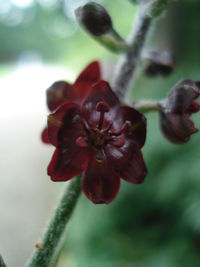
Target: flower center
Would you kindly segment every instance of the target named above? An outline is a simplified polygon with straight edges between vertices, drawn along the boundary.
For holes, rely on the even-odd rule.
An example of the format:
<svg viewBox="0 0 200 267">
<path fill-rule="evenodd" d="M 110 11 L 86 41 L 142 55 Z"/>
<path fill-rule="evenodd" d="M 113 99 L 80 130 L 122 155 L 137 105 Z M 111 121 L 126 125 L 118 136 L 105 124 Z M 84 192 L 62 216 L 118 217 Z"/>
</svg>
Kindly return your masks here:
<svg viewBox="0 0 200 267">
<path fill-rule="evenodd" d="M 96 107 L 96 111 L 100 113 L 98 124 L 98 126 L 90 129 L 89 138 L 89 140 L 93 146 L 94 145 L 97 148 L 99 148 L 106 144 L 110 137 L 109 130 L 112 125 L 111 122 L 108 127 L 104 128 L 103 126 L 104 122 L 104 114 L 110 110 L 110 106 L 105 102 L 101 101 L 97 103 Z"/>
<path fill-rule="evenodd" d="M 110 108 L 109 104 L 105 102 L 101 101 L 99 102 L 98 102 L 96 106 L 96 110 L 99 114 L 99 119 L 95 127 L 87 124 L 87 122 L 83 122 L 83 123 L 85 130 L 85 134 L 84 136 L 80 136 L 76 139 L 76 143 L 78 146 L 83 148 L 89 146 L 87 145 L 92 145 L 97 151 L 96 158 L 97 162 L 101 163 L 105 160 L 105 156 L 103 148 L 106 144 L 110 143 L 114 146 L 116 147 L 120 147 L 124 145 L 125 141 L 125 136 L 124 134 L 127 130 L 130 123 L 130 121 L 126 121 L 122 126 L 119 131 L 115 132 L 111 130 L 111 128 L 113 124 L 112 122 L 107 120 L 105 122 L 105 113 L 109 112 Z"/>
</svg>

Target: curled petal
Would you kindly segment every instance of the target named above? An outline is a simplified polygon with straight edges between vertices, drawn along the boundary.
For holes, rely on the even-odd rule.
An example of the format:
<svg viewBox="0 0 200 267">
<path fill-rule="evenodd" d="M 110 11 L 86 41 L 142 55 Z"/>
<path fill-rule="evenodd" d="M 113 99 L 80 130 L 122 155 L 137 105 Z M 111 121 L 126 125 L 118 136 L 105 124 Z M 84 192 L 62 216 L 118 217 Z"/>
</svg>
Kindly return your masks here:
<svg viewBox="0 0 200 267">
<path fill-rule="evenodd" d="M 147 173 L 147 171 L 142 154 L 140 150 L 136 148 L 132 151 L 132 157 L 129 161 L 127 167 L 125 168 L 121 171 L 120 172 L 121 177 L 128 182 L 138 184 L 142 183 Z"/>
<path fill-rule="evenodd" d="M 166 105 L 166 109 L 172 112 L 183 112 L 189 108 L 191 108 L 190 107 L 195 99 L 200 95 L 200 91 L 198 86 L 197 83 L 196 83 L 191 80 L 183 80 L 179 82 L 171 89 L 170 93 L 169 91 L 168 99 Z"/>
<path fill-rule="evenodd" d="M 195 128 L 193 121 L 189 119 L 189 115 L 187 114 L 183 114 L 165 113 L 161 113 L 160 116 L 160 121 L 161 129 L 165 136 L 172 142 L 177 144 L 181 144 L 189 141 L 192 134 L 196 133 L 199 130 Z"/>
<path fill-rule="evenodd" d="M 66 181 L 72 178 L 82 172 L 87 168 L 90 157 L 90 154 L 88 150 L 77 147 L 75 144 L 71 144 L 71 146 L 64 147 L 56 149 L 49 164 L 47 171 L 48 175 L 51 177 L 52 181 Z"/>
<path fill-rule="evenodd" d="M 47 127 L 42 131 L 41 136 L 41 138 L 42 142 L 46 144 L 50 144 L 48 136 L 48 131 Z"/>
<path fill-rule="evenodd" d="M 46 95 L 47 93 L 47 105 L 50 111 L 53 111 L 62 104 L 67 101 L 74 101 L 76 100 L 75 93 L 73 87 L 69 83 L 62 81 L 58 81 L 54 83 L 47 89 Z"/>
<path fill-rule="evenodd" d="M 111 168 L 106 161 L 99 163 L 95 160 L 93 160 L 93 162 L 89 164 L 88 168 L 84 174 L 83 178 L 82 179 L 82 187 L 85 194 L 93 203 L 98 204 L 104 203 L 107 204 L 111 202 L 116 196 L 119 190 L 120 186 L 120 178 Z"/>
<path fill-rule="evenodd" d="M 64 142 L 64 138 L 68 138 L 69 139 L 73 136 L 80 136 L 82 127 L 80 116 L 80 112 L 78 104 L 73 103 L 71 102 L 67 102 L 59 107 L 56 111 L 48 116 L 48 137 L 51 144 L 57 147 L 60 144 Z"/>
<path fill-rule="evenodd" d="M 125 122 L 127 121 L 131 123 L 129 128 L 127 129 L 128 137 L 132 139 L 138 144 L 139 148 L 140 148 L 144 145 L 146 137 L 146 118 L 139 112 L 133 108 L 126 106 L 124 106 L 119 109 L 119 113 L 121 112 L 123 119 L 124 123 Z"/>
</svg>

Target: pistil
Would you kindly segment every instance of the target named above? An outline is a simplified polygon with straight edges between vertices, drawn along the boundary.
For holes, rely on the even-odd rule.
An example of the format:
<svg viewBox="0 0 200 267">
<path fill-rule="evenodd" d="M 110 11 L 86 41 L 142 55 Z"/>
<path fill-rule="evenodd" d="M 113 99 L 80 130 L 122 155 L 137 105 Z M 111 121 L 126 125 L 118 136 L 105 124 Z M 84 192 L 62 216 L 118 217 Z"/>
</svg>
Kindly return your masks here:
<svg viewBox="0 0 200 267">
<path fill-rule="evenodd" d="M 110 109 L 110 105 L 109 107 L 108 103 L 101 101 L 97 103 L 96 107 L 96 111 L 99 112 L 100 112 L 100 117 L 98 127 L 99 130 L 101 130 L 103 125 L 104 119 L 104 113 L 109 112 Z"/>
</svg>

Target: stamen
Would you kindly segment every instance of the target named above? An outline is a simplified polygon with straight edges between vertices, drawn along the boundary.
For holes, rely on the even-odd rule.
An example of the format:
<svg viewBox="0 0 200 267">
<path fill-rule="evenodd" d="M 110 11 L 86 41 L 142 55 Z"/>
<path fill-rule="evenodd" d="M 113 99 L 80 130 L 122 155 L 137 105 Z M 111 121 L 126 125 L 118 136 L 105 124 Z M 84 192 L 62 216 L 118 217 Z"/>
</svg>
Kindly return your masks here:
<svg viewBox="0 0 200 267">
<path fill-rule="evenodd" d="M 81 136 L 77 138 L 76 141 L 76 145 L 82 148 L 84 148 L 88 146 L 87 139 Z"/>
<path fill-rule="evenodd" d="M 96 111 L 99 112 L 100 112 L 100 116 L 98 128 L 101 129 L 102 129 L 103 124 L 104 120 L 104 114 L 105 112 L 109 112 L 110 108 L 109 104 L 105 102 L 101 101 L 97 103 L 96 106 Z"/>
<path fill-rule="evenodd" d="M 126 132 L 128 128 L 132 127 L 131 126 L 131 122 L 127 120 L 126 122 L 125 120 L 125 122 L 122 126 L 118 132 L 112 132 L 111 135 L 113 136 L 117 136 L 121 135 L 121 134 Z"/>
<path fill-rule="evenodd" d="M 119 137 L 120 138 L 115 139 L 112 141 L 112 145 L 114 145 L 114 146 L 119 148 L 123 146 L 125 143 L 125 136 L 123 135 Z"/>
<path fill-rule="evenodd" d="M 112 122 L 109 122 L 108 126 L 103 129 L 103 132 L 109 132 L 113 124 Z"/>
</svg>

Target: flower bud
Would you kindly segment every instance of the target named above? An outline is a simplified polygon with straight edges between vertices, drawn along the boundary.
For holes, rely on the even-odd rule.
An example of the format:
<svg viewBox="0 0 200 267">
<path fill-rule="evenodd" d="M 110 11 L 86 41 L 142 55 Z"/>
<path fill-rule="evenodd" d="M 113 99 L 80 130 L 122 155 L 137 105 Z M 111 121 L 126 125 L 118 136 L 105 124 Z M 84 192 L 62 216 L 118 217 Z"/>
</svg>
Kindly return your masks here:
<svg viewBox="0 0 200 267">
<path fill-rule="evenodd" d="M 177 144 L 181 144 L 189 141 L 192 134 L 196 133 L 198 130 L 195 126 L 193 121 L 189 118 L 192 114 L 197 112 L 200 110 L 200 106 L 195 100 L 199 97 L 200 93 L 200 88 L 197 83 L 191 80 L 182 80 L 175 85 L 171 90 L 168 95 L 167 99 L 161 104 L 160 109 L 160 119 L 161 129 L 163 133 L 169 141 Z"/>
<path fill-rule="evenodd" d="M 147 76 L 152 77 L 154 77 L 158 75 L 166 76 L 170 74 L 173 70 L 175 65 L 173 56 L 172 55 L 170 52 L 165 51 L 163 52 L 152 51 L 145 53 L 144 56 L 143 56 L 146 62 L 145 72 Z"/>
<path fill-rule="evenodd" d="M 95 36 L 99 36 L 105 34 L 111 30 L 112 30 L 112 22 L 110 17 L 108 13 L 104 7 L 94 2 L 90 2 L 85 5 L 76 9 L 75 13 L 78 20 L 91 34 Z"/>
</svg>

